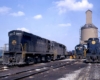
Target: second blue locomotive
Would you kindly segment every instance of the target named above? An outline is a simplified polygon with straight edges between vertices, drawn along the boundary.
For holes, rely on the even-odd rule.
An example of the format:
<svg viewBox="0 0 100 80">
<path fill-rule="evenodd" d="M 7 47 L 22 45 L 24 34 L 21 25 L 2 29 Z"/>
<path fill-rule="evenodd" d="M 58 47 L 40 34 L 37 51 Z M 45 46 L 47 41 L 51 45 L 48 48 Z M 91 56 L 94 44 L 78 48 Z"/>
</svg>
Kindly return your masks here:
<svg viewBox="0 0 100 80">
<path fill-rule="evenodd" d="M 75 46 L 75 55 L 76 59 L 83 59 L 84 57 L 84 53 L 86 48 L 85 47 L 83 44 L 79 44 Z"/>
<path fill-rule="evenodd" d="M 87 42 L 87 47 L 86 58 L 86 62 L 100 62 L 100 45 L 99 38 L 89 38 Z"/>
</svg>

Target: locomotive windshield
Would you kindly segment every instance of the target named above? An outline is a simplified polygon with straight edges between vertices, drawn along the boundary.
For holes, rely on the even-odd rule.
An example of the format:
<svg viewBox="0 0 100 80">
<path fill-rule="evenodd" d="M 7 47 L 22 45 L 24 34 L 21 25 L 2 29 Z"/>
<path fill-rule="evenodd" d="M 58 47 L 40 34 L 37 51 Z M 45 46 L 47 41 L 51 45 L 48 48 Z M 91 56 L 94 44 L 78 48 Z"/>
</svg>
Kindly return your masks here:
<svg viewBox="0 0 100 80">
<path fill-rule="evenodd" d="M 82 49 L 82 47 L 76 47 L 76 49 Z"/>
<path fill-rule="evenodd" d="M 13 32 L 9 33 L 9 36 L 18 35 L 16 36 L 21 36 L 23 34 L 20 32 Z"/>
<path fill-rule="evenodd" d="M 11 32 L 10 34 L 9 32 L 9 36 L 15 35 L 15 32 Z"/>
<path fill-rule="evenodd" d="M 89 41 L 95 40 L 93 41 L 99 41 L 99 39 L 97 38 L 89 38 Z"/>
<path fill-rule="evenodd" d="M 17 31 L 16 35 L 21 36 L 23 34 L 18 32 Z"/>
</svg>

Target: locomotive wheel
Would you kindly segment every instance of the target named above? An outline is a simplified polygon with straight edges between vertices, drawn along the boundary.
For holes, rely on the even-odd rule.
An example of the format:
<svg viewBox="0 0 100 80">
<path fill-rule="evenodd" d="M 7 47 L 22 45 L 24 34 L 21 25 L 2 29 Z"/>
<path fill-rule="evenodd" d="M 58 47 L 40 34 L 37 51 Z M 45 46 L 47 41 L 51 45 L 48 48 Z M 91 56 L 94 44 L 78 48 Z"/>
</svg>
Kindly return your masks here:
<svg viewBox="0 0 100 80">
<path fill-rule="evenodd" d="M 27 57 L 26 62 L 26 64 L 34 63 L 34 59 L 31 57 Z"/>
<path fill-rule="evenodd" d="M 51 56 L 51 60 L 54 61 L 54 56 Z"/>
<path fill-rule="evenodd" d="M 67 58 L 66 54 L 65 57 L 66 58 Z"/>
<path fill-rule="evenodd" d="M 46 59 L 44 55 L 41 59 L 42 62 L 46 62 Z"/>
<path fill-rule="evenodd" d="M 41 62 L 41 58 L 38 56 L 36 56 L 35 59 L 35 63 L 40 63 Z"/>
<path fill-rule="evenodd" d="M 39 63 L 41 62 L 41 58 L 39 56 L 37 59 L 38 64 Z"/>
<path fill-rule="evenodd" d="M 46 61 L 49 62 L 51 61 L 51 57 L 50 56 L 46 56 Z"/>
<path fill-rule="evenodd" d="M 61 56 L 57 56 L 57 59 L 60 60 L 61 58 Z"/>
<path fill-rule="evenodd" d="M 81 59 L 81 56 L 79 56 L 78 59 Z"/>
</svg>

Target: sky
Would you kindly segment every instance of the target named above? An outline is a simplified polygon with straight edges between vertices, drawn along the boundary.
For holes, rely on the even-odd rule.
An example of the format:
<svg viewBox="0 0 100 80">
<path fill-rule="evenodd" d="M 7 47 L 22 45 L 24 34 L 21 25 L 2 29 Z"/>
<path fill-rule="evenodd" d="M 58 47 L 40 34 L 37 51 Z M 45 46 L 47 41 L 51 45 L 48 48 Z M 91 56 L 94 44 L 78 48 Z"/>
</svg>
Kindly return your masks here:
<svg viewBox="0 0 100 80">
<path fill-rule="evenodd" d="M 92 21 L 94 25 L 98 27 L 98 30 L 100 30 L 100 4 L 99 6 L 100 0 L 0 0 L 0 47 L 3 47 L 5 43 L 8 43 L 8 32 L 12 30 L 21 30 L 37 35 L 50 40 L 58 42 L 64 44 L 67 48 L 67 50 L 73 50 L 75 46 L 75 45 L 79 44 L 80 33 L 80 29 L 84 24 L 85 26 L 86 20 L 86 13 L 85 15 L 86 10 L 91 9 L 93 13 L 92 14 L 93 18 Z"/>
</svg>

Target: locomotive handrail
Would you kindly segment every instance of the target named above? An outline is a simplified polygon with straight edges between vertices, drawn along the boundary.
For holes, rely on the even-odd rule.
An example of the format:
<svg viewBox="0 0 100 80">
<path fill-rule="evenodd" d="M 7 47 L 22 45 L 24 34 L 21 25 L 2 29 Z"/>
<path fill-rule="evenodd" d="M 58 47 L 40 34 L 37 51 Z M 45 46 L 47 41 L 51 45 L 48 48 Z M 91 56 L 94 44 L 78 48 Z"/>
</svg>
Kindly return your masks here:
<svg viewBox="0 0 100 80">
<path fill-rule="evenodd" d="M 54 58 L 53 59 L 55 60 L 57 56 L 57 50 L 56 48 L 53 52 L 54 54 Z"/>
<path fill-rule="evenodd" d="M 22 51 L 25 51 L 26 47 L 26 42 L 23 47 L 22 43 L 21 42 L 21 45 Z"/>
<path fill-rule="evenodd" d="M 24 47 L 21 42 L 22 54 L 22 58 L 23 60 L 25 58 L 25 54 L 26 44 L 25 42 Z"/>
</svg>

